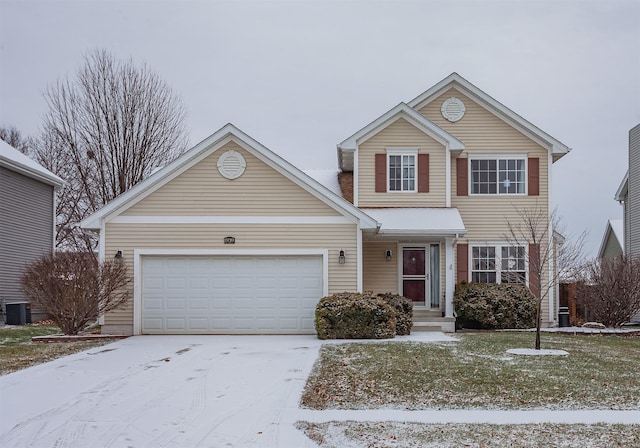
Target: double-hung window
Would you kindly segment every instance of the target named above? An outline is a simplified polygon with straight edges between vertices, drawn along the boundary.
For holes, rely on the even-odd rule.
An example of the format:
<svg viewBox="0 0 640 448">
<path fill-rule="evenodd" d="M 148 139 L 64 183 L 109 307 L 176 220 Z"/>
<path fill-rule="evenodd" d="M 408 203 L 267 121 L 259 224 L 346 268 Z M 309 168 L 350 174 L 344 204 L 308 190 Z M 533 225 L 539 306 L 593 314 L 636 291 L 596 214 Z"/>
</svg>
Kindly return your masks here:
<svg viewBox="0 0 640 448">
<path fill-rule="evenodd" d="M 399 149 L 395 150 L 387 149 L 388 173 L 388 191 L 407 192 L 417 192 L 416 170 L 417 162 L 417 150 L 405 149 L 401 150 Z"/>
<path fill-rule="evenodd" d="M 485 245 L 481 246 L 472 246 L 472 282 L 483 283 L 517 283 L 526 284 L 525 253 L 525 248 L 521 246 L 495 245 Z"/>
<path fill-rule="evenodd" d="M 526 160 L 523 156 L 522 158 L 479 158 L 470 160 L 471 182 L 471 194 L 526 194 Z"/>
</svg>

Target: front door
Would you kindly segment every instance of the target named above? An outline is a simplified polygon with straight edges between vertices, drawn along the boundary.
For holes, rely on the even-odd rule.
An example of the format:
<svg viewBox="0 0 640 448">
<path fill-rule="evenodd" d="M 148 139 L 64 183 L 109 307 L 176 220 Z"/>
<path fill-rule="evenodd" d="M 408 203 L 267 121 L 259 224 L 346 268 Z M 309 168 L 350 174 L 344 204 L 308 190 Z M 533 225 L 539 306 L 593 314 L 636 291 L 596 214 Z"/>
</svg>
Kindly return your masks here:
<svg viewBox="0 0 640 448">
<path fill-rule="evenodd" d="M 440 309 L 440 248 L 439 244 L 430 244 L 422 247 L 404 247 L 402 250 L 403 255 L 402 260 L 402 284 L 403 290 L 402 295 L 412 300 L 415 306 L 424 306 L 434 310 Z"/>
<path fill-rule="evenodd" d="M 427 267 L 426 248 L 422 247 L 405 247 L 403 251 L 402 276 L 403 288 L 403 296 L 412 300 L 415 306 L 423 306 L 427 303 L 428 281 L 429 277 Z"/>
</svg>

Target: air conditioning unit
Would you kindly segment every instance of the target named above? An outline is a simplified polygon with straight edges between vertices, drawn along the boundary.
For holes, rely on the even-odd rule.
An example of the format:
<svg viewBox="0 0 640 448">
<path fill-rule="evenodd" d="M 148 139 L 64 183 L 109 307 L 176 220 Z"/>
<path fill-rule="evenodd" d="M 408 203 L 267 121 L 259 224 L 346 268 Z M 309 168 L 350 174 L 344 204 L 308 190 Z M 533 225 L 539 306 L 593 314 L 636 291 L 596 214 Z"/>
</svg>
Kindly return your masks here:
<svg viewBox="0 0 640 448">
<path fill-rule="evenodd" d="M 5 305 L 6 311 L 6 325 L 23 325 L 32 323 L 31 308 L 31 304 L 27 302 L 18 302 L 16 303 L 8 303 Z"/>
</svg>

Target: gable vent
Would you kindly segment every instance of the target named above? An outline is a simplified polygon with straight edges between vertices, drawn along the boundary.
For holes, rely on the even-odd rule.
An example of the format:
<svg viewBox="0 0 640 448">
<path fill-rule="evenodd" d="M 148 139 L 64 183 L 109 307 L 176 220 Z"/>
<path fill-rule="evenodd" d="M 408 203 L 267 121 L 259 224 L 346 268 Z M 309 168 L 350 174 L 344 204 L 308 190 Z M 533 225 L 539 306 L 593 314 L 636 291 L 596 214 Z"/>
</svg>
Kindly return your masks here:
<svg viewBox="0 0 640 448">
<path fill-rule="evenodd" d="M 228 150 L 219 157 L 217 164 L 218 170 L 222 176 L 228 179 L 235 179 L 239 177 L 244 173 L 246 166 L 246 162 L 243 156 L 239 153 L 233 150 Z"/>
<path fill-rule="evenodd" d="M 466 110 L 464 104 L 459 98 L 451 97 L 443 102 L 441 109 L 442 114 L 444 118 L 451 122 L 459 121 L 463 117 Z"/>
</svg>

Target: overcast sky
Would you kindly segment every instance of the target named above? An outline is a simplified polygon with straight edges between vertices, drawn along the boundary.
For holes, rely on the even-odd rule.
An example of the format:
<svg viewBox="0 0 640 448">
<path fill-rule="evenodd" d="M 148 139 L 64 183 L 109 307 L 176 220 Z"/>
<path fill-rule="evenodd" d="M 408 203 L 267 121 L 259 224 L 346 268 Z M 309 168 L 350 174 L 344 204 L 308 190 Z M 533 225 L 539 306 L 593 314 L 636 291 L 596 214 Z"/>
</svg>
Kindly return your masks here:
<svg viewBox="0 0 640 448">
<path fill-rule="evenodd" d="M 574 150 L 554 165 L 553 201 L 564 218 L 568 233 L 590 232 L 587 255 L 597 254 L 607 219 L 622 217 L 622 207 L 612 199 L 628 167 L 628 130 L 640 122 L 640 0 L 568 1 L 352 1 L 334 2 L 108 1 L 0 1 L 0 126 L 15 126 L 26 135 L 37 135 L 46 106 L 42 94 L 48 85 L 65 76 L 73 76 L 86 52 L 103 47 L 119 58 L 129 58 L 152 67 L 182 99 L 189 113 L 187 123 L 192 146 L 230 122 L 302 169 L 337 168 L 336 144 L 402 101 L 407 102 L 454 71 L 485 92 Z"/>
</svg>

